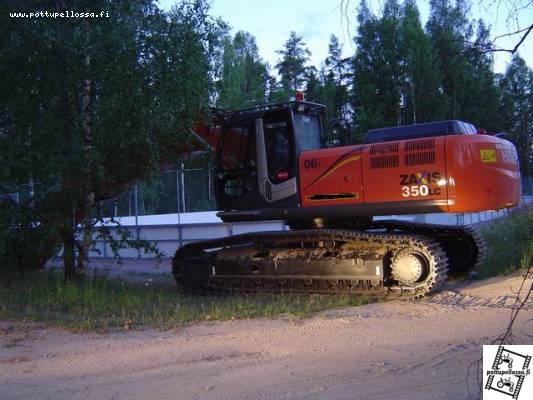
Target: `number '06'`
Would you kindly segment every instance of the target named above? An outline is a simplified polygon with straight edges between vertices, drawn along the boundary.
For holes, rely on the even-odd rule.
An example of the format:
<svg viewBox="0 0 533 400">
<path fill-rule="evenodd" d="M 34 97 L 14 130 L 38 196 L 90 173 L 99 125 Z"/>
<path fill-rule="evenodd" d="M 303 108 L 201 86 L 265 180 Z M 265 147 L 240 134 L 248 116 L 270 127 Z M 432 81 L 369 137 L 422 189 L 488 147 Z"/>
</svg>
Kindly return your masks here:
<svg viewBox="0 0 533 400">
<path fill-rule="evenodd" d="M 305 160 L 304 161 L 304 167 L 305 169 L 316 168 L 319 166 L 317 159 L 307 159 Z"/>
</svg>

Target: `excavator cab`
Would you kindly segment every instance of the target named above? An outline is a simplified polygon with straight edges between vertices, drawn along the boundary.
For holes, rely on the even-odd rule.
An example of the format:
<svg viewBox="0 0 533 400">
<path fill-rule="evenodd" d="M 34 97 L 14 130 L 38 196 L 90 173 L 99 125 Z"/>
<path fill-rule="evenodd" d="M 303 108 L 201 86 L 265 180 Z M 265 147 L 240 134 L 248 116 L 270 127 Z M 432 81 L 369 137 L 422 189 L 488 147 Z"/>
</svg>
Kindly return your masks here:
<svg viewBox="0 0 533 400">
<path fill-rule="evenodd" d="M 217 168 L 215 176 L 215 186 L 218 210 L 238 210 L 243 211 L 257 209 L 285 207 L 296 207 L 298 203 L 297 178 L 298 158 L 302 151 L 322 148 L 322 120 L 325 106 L 303 101 L 294 101 L 226 113 L 222 124 L 221 137 L 217 151 Z"/>
</svg>

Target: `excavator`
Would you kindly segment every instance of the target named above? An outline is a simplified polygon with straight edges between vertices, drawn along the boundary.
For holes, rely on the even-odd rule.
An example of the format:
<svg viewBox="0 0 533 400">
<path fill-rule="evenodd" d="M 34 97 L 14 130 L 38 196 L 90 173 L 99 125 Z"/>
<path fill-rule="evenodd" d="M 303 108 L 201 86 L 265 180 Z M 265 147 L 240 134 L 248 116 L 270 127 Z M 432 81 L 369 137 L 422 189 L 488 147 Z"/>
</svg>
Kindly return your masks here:
<svg viewBox="0 0 533 400">
<path fill-rule="evenodd" d="M 474 228 L 374 218 L 378 216 L 475 212 L 513 207 L 520 201 L 520 174 L 516 149 L 511 142 L 485 133 L 466 122 L 454 120 L 368 130 L 363 144 L 338 147 L 326 147 L 323 135 L 325 106 L 304 100 L 298 91 L 295 100 L 240 110 L 223 110 L 214 114 L 210 124 L 198 124 L 193 130 L 194 135 L 213 151 L 216 162 L 214 184 L 218 215 L 224 222 L 282 220 L 289 230 L 249 233 L 189 243 L 178 249 L 172 261 L 172 272 L 178 286 L 186 291 L 287 292 L 375 294 L 415 298 L 438 291 L 449 277 L 464 276 L 481 265 L 487 251 L 482 238 Z"/>
</svg>

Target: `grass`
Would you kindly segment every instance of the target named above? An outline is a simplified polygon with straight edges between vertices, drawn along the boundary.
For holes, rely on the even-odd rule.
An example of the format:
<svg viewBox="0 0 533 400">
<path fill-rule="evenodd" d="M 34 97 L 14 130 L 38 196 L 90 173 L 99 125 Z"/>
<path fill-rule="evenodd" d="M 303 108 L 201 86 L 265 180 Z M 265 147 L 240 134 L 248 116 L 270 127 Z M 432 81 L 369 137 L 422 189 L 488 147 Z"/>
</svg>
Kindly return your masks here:
<svg viewBox="0 0 533 400">
<path fill-rule="evenodd" d="M 103 331 L 113 328 L 132 328 L 146 325 L 164 329 L 198 321 L 223 320 L 288 315 L 296 317 L 306 317 L 323 310 L 339 307 L 354 306 L 376 301 L 373 297 L 310 295 L 267 294 L 194 296 L 177 293 L 173 284 L 159 285 L 155 287 L 129 283 L 98 277 L 88 278 L 73 282 L 65 282 L 59 273 L 51 271 L 42 271 L 32 273 L 13 275 L 8 277 L 4 274 L 0 286 L 0 319 L 11 319 L 38 322 L 78 330 Z"/>
<path fill-rule="evenodd" d="M 479 278 L 485 278 L 500 275 L 508 274 L 520 268 L 526 268 L 533 264 L 533 208 L 528 207 L 519 211 L 515 212 L 509 216 L 496 221 L 480 230 L 487 244 L 487 257 L 479 273 Z"/>
<path fill-rule="evenodd" d="M 378 301 L 375 297 L 280 294 L 250 294 L 195 296 L 177 293 L 172 281 L 167 280 L 156 284 L 147 277 L 143 283 L 126 282 L 102 277 L 90 277 L 67 283 L 57 271 L 43 271 L 28 273 L 10 273 L 0 270 L 0 319 L 9 319 L 38 322 L 78 330 L 103 331 L 114 328 L 130 329 L 140 326 L 150 326 L 165 329 L 200 321 L 238 319 L 287 315 L 297 317 L 306 317 L 327 309 L 365 304 Z M 482 278 L 509 273 L 521 268 L 525 268 L 533 263 L 533 209 L 529 208 L 493 223 L 481 230 L 488 247 L 488 256 L 478 277 Z"/>
</svg>

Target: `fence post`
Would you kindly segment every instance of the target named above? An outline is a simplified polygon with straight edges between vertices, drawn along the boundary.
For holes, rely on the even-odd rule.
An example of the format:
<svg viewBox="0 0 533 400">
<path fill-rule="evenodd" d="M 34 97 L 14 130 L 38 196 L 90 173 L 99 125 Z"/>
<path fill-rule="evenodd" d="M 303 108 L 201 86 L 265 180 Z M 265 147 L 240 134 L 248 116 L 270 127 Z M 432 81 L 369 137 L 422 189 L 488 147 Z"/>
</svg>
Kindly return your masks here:
<svg viewBox="0 0 533 400">
<path fill-rule="evenodd" d="M 135 222 L 136 238 L 138 242 L 140 239 L 140 228 L 138 222 L 138 213 L 139 215 L 138 208 L 138 184 L 134 184 L 134 204 L 135 218 Z M 141 251 L 139 247 L 137 250 L 137 258 L 140 259 L 141 257 Z"/>
<path fill-rule="evenodd" d="M 176 197 L 177 205 L 178 227 L 178 246 L 181 247 L 183 238 L 182 237 L 181 215 L 181 193 L 180 186 L 181 188 L 180 179 L 180 165 L 179 162 L 176 166 Z"/>
<path fill-rule="evenodd" d="M 180 181 L 179 164 L 177 164 L 176 169 L 176 201 L 178 217 L 178 225 L 180 222 L 181 202 L 181 197 L 180 192 L 181 194 L 180 187 Z"/>
<path fill-rule="evenodd" d="M 214 208 L 213 206 L 212 197 L 212 169 L 211 160 L 209 160 L 207 171 L 208 175 L 208 187 L 207 198 L 210 209 L 210 210 Z"/>
<path fill-rule="evenodd" d="M 186 212 L 185 190 L 185 176 L 184 178 L 185 172 L 184 167 L 184 163 L 182 162 L 180 166 L 180 176 L 181 190 L 182 202 L 181 200 L 182 208 L 183 212 Z"/>
</svg>

